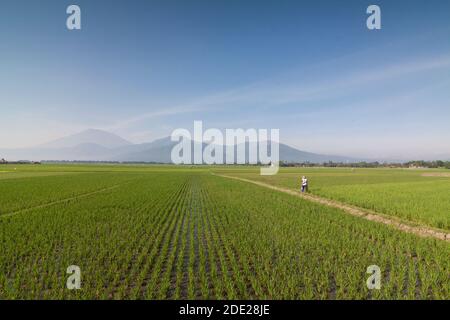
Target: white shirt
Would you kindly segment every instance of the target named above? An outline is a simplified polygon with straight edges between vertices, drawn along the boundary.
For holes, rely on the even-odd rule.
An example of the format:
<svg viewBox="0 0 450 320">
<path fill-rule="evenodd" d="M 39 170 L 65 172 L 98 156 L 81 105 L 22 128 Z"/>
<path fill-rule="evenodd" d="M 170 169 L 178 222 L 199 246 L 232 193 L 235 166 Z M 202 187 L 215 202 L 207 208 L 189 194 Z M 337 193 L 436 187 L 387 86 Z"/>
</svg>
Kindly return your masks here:
<svg viewBox="0 0 450 320">
<path fill-rule="evenodd" d="M 304 178 L 302 178 L 302 186 L 306 186 L 308 183 L 308 179 Z"/>
</svg>

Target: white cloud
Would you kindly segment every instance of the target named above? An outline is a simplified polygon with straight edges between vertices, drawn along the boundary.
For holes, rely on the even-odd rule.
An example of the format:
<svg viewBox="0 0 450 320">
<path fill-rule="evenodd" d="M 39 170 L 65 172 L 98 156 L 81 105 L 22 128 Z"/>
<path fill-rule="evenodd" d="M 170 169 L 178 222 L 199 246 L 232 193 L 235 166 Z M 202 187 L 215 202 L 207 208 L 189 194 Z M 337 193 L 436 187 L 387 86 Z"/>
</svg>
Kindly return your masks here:
<svg viewBox="0 0 450 320">
<path fill-rule="evenodd" d="M 291 103 L 298 103 L 326 97 L 332 99 L 347 90 L 356 90 L 358 86 L 381 82 L 398 77 L 406 77 L 412 74 L 450 67 L 450 56 L 443 56 L 420 60 L 409 61 L 399 64 L 381 67 L 373 66 L 368 70 L 349 73 L 343 76 L 330 78 L 325 74 L 322 81 L 307 86 L 302 82 L 294 84 L 290 83 L 276 84 L 269 80 L 198 98 L 188 103 L 175 106 L 171 108 L 154 111 L 142 114 L 126 119 L 118 121 L 108 126 L 102 127 L 106 130 L 114 130 L 126 128 L 144 120 L 189 113 L 213 111 L 223 107 L 227 108 L 251 106 L 256 105 L 268 107 Z"/>
</svg>

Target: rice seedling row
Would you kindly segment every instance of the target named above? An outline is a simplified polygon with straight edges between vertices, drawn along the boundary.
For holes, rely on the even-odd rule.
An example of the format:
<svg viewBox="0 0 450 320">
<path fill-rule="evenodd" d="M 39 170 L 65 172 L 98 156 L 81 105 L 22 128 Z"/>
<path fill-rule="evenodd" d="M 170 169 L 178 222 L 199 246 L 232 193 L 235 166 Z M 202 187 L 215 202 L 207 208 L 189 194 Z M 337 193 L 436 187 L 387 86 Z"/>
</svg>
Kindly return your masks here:
<svg viewBox="0 0 450 320">
<path fill-rule="evenodd" d="M 60 203 L 44 208 L 35 208 L 23 214 L 0 218 L 0 298 L 93 299 L 375 299 L 386 298 L 413 299 L 450 299 L 450 246 L 446 242 L 433 239 L 424 239 L 392 229 L 387 226 L 350 216 L 338 210 L 254 185 L 211 175 L 205 170 L 182 171 L 182 170 L 123 172 L 103 172 L 81 180 L 101 178 L 104 186 L 123 183 L 117 188 L 65 203 Z M 369 290 L 366 285 L 367 267 L 374 264 L 382 269 L 382 290 Z M 67 290 L 68 265 L 79 265 L 82 276 L 81 290 Z M 55 197 L 53 192 L 47 191 L 32 199 L 33 204 L 44 202 Z M 28 190 L 19 180 L 15 190 Z M 55 178 L 38 176 L 31 179 L 51 179 Z M 100 185 L 93 183 L 92 188 Z"/>
</svg>

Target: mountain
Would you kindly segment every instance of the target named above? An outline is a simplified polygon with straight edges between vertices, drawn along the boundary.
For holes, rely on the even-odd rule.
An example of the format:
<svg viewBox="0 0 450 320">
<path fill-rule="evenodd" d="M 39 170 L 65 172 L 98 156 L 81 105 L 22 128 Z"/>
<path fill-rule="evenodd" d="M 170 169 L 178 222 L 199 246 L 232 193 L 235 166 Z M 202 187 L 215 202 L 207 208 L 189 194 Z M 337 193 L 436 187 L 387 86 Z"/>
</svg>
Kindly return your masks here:
<svg viewBox="0 0 450 320">
<path fill-rule="evenodd" d="M 144 162 L 152 162 L 171 163 L 171 152 L 173 147 L 178 143 L 172 142 L 170 137 L 164 137 L 166 138 L 158 139 L 149 143 L 137 144 L 129 147 L 119 148 L 117 154 L 110 158 L 110 160 L 115 161 Z"/>
<path fill-rule="evenodd" d="M 98 145 L 107 148 L 116 148 L 125 146 L 133 144 L 119 136 L 105 131 L 94 129 L 89 129 L 82 132 L 62 138 L 53 141 L 39 146 L 42 148 L 66 148 L 75 147 L 83 144 Z"/>
<path fill-rule="evenodd" d="M 171 154 L 173 147 L 179 142 L 173 142 L 169 136 L 152 142 L 139 144 L 133 144 L 126 140 L 114 134 L 105 131 L 90 129 L 80 133 L 59 139 L 33 148 L 15 149 L 8 149 L 0 150 L 0 158 L 4 158 L 8 160 L 30 160 L 37 161 L 44 160 L 101 161 L 138 162 L 148 162 L 171 163 Z M 299 150 L 284 144 L 279 143 L 280 160 L 287 162 L 300 162 L 321 163 L 330 161 L 337 162 L 355 162 L 365 160 L 340 156 L 316 154 Z M 249 157 L 249 145 L 247 142 L 245 146 L 247 160 Z M 234 160 L 237 161 L 236 152 L 237 148 L 235 145 L 235 155 Z M 226 150 L 224 149 L 224 160 L 226 156 Z M 270 144 L 267 151 L 270 153 Z M 203 144 L 204 149 L 207 144 Z"/>
<path fill-rule="evenodd" d="M 118 154 L 110 159 L 116 161 L 132 161 L 136 162 L 140 161 L 149 162 L 156 162 L 171 163 L 171 152 L 173 148 L 179 142 L 172 142 L 169 136 L 155 141 L 151 143 L 138 145 L 132 148 L 126 148 L 132 152 Z M 353 162 L 364 161 L 363 159 L 359 159 L 348 157 L 328 155 L 322 155 L 298 150 L 285 144 L 279 143 L 279 150 L 280 160 L 287 162 L 300 162 L 321 163 L 330 161 L 337 162 Z M 245 149 L 247 162 L 249 157 L 249 144 L 246 142 Z M 235 153 L 234 161 L 237 162 L 237 147 L 235 147 L 234 155 Z M 226 157 L 226 150 L 222 145 L 224 157 Z M 271 152 L 269 144 L 268 148 L 268 152 Z M 203 144 L 203 150 L 207 145 Z M 193 150 L 190 151 L 193 155 Z"/>
<path fill-rule="evenodd" d="M 329 162 L 330 161 L 334 162 L 353 163 L 351 162 L 367 161 L 367 159 L 360 159 L 351 157 L 347 157 L 334 155 L 325 155 L 317 154 L 299 150 L 284 144 L 280 144 L 279 146 L 280 160 L 287 162 L 294 162 L 298 163 L 302 162 L 319 163 Z"/>
<path fill-rule="evenodd" d="M 36 147 L 16 149 L 0 149 L 0 156 L 12 161 L 17 160 L 31 160 L 35 161 L 46 160 L 78 160 L 89 161 L 98 160 L 105 161 L 116 153 L 115 149 L 133 145 L 132 143 L 124 139 L 119 136 L 105 131 L 93 129 L 89 129 L 79 133 L 58 139 L 45 144 L 40 145 Z"/>
<path fill-rule="evenodd" d="M 25 160 L 35 161 L 48 160 L 78 160 L 82 161 L 105 160 L 114 152 L 110 149 L 97 144 L 89 143 L 83 143 L 85 144 L 80 144 L 74 147 L 64 148 L 44 148 L 40 147 L 16 149 L 0 149 L 0 158 L 4 158 L 10 161 Z"/>
</svg>

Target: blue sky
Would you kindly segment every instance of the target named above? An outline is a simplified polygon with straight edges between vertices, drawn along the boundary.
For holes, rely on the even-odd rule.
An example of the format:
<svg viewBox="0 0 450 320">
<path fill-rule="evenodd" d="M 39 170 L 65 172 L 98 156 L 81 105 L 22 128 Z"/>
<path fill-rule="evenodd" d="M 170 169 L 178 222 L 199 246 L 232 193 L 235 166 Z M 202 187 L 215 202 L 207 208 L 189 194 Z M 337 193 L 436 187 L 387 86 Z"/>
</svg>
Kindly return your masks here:
<svg viewBox="0 0 450 320">
<path fill-rule="evenodd" d="M 133 142 L 146 142 L 169 135 L 176 128 L 192 128 L 194 120 L 203 120 L 205 127 L 224 128 L 279 128 L 281 141 L 307 151 L 354 156 L 418 158 L 428 155 L 450 154 L 450 2 L 445 0 L 411 1 L 313 1 L 199 0 L 117 1 L 45 0 L 41 1 L 3 0 L 0 5 L 0 147 L 17 147 L 30 146 L 89 128 L 103 129 L 116 133 Z M 77 3 L 82 9 L 82 31 L 66 30 L 66 7 Z M 380 5 L 382 13 L 382 30 L 370 31 L 366 28 L 366 8 L 371 4 Z"/>
</svg>

